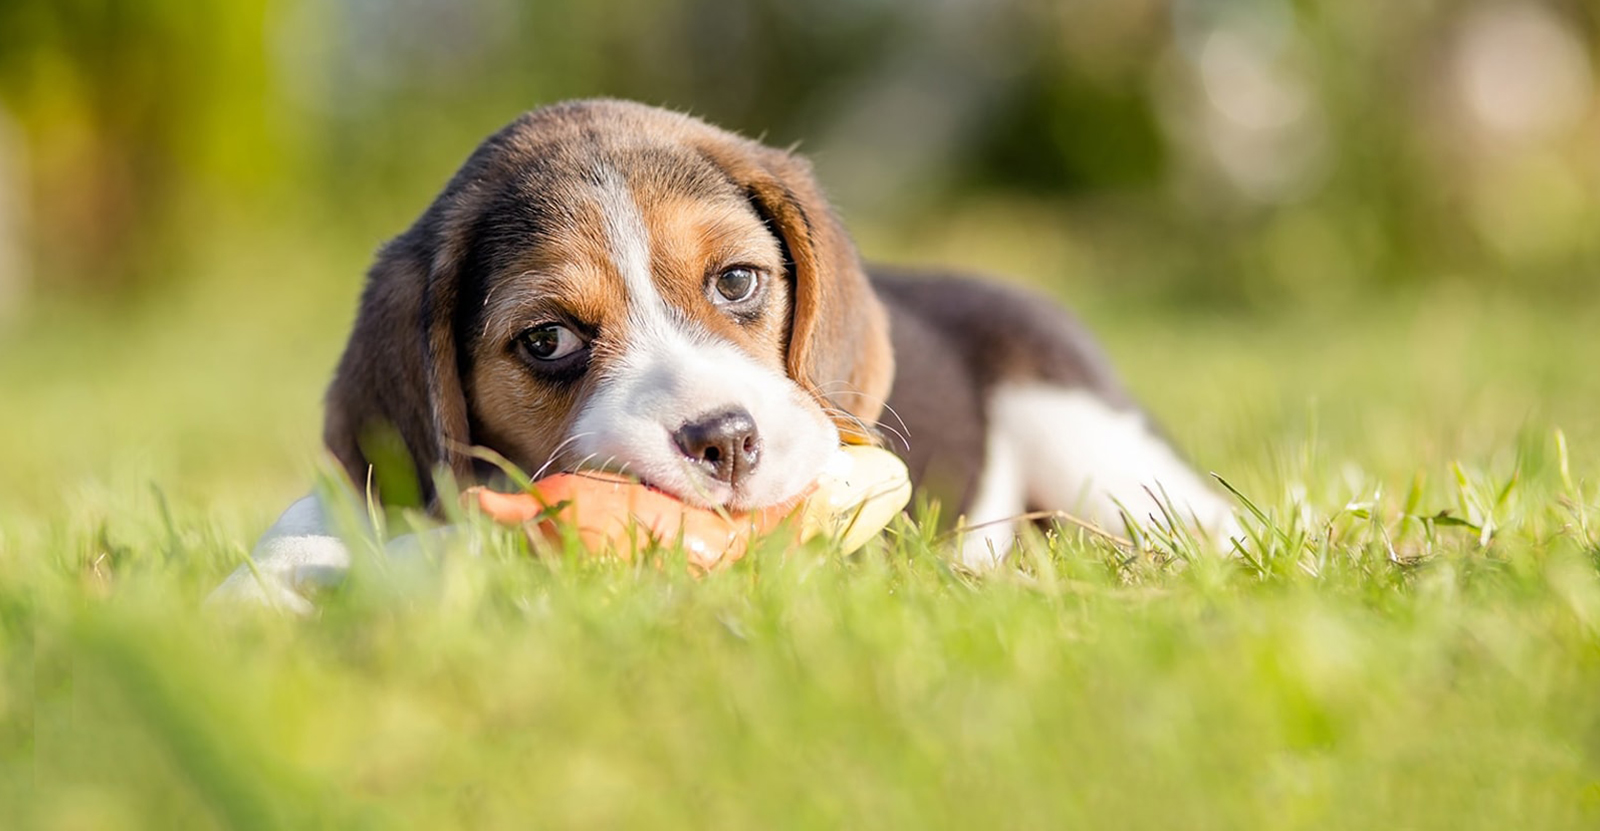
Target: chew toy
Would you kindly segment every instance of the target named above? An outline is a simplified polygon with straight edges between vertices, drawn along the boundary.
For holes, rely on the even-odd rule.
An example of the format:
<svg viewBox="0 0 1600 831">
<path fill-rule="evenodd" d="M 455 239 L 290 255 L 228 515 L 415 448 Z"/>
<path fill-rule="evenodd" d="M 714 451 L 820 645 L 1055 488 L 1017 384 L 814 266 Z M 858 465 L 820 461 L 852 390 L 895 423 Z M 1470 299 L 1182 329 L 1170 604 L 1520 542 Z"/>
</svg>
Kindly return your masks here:
<svg viewBox="0 0 1600 831">
<path fill-rule="evenodd" d="M 836 537 L 845 553 L 855 550 L 882 530 L 909 501 L 911 490 L 906 466 L 889 451 L 865 446 L 844 446 L 836 452 L 817 481 L 795 500 L 756 511 L 732 513 L 690 506 L 661 491 L 614 474 L 599 472 L 562 473 L 538 480 L 527 493 L 501 493 L 482 488 L 470 488 L 462 497 L 499 523 L 524 526 L 532 536 L 558 539 L 562 525 L 572 527 L 591 551 L 609 551 L 625 557 L 651 543 L 681 544 L 692 567 L 707 571 L 741 559 L 753 537 L 787 526 L 799 542 L 820 534 Z"/>
</svg>

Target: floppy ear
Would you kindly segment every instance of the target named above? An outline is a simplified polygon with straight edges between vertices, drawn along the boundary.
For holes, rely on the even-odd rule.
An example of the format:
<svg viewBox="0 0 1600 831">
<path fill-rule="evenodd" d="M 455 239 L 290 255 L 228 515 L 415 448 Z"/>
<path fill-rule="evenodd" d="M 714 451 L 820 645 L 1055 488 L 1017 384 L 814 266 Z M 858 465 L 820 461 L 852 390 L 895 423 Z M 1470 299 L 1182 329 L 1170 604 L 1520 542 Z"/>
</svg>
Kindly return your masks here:
<svg viewBox="0 0 1600 831">
<path fill-rule="evenodd" d="M 786 368 L 793 379 L 831 409 L 843 412 L 834 418 L 846 443 L 875 442 L 875 427 L 893 381 L 894 363 L 886 313 L 869 283 L 855 247 L 822 194 L 804 158 L 738 139 L 715 144 L 703 151 L 742 187 L 781 241 L 792 268 L 792 307 Z"/>
<path fill-rule="evenodd" d="M 453 318 L 458 293 L 458 259 L 438 244 L 432 210 L 404 234 L 384 246 L 369 273 L 353 330 L 326 396 L 324 442 L 360 488 L 371 474 L 385 505 L 429 505 L 434 499 L 433 475 L 441 466 L 463 479 L 471 473 L 470 459 L 461 452 L 470 444 L 465 401 L 458 375 Z"/>
</svg>

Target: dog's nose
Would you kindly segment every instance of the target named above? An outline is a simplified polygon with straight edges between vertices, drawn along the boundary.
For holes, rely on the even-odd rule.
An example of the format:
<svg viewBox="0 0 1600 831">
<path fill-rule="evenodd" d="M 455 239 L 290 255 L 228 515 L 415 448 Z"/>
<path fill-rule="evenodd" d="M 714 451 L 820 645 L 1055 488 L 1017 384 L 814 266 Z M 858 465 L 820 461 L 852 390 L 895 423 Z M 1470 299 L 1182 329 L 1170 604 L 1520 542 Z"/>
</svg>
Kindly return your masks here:
<svg viewBox="0 0 1600 831">
<path fill-rule="evenodd" d="M 755 468 L 759 460 L 760 440 L 754 420 L 745 409 L 731 409 L 710 414 L 686 423 L 674 432 L 673 437 L 681 452 L 695 464 L 719 480 L 732 484 Z"/>
</svg>

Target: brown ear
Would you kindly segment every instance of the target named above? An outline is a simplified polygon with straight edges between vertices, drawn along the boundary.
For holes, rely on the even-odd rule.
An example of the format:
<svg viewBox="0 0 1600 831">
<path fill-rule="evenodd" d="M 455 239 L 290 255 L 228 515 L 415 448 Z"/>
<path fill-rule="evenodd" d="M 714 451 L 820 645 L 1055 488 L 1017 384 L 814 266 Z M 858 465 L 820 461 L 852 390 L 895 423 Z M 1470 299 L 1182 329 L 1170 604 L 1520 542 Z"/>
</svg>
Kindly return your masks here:
<svg viewBox="0 0 1600 831">
<path fill-rule="evenodd" d="M 383 247 L 369 273 L 352 333 L 327 395 L 323 440 L 360 488 L 372 475 L 387 505 L 432 504 L 436 498 L 433 475 L 442 469 L 465 481 L 472 473 L 470 429 L 465 396 L 460 377 L 455 331 L 471 225 L 498 182 L 505 181 L 527 149 L 519 138 L 539 114 L 529 112 L 482 142 L 412 227 Z"/>
<path fill-rule="evenodd" d="M 433 474 L 441 467 L 464 479 L 471 471 L 470 459 L 461 452 L 470 444 L 465 401 L 458 375 L 454 330 L 458 267 L 455 256 L 437 243 L 436 211 L 429 211 L 415 226 L 383 247 L 369 272 L 354 327 L 327 395 L 324 440 L 359 489 L 371 476 L 385 505 L 428 505 L 434 500 Z"/>
<path fill-rule="evenodd" d="M 742 187 L 783 243 L 792 267 L 792 308 L 787 358 L 788 374 L 825 405 L 841 413 L 834 418 L 846 443 L 874 442 L 874 430 L 893 382 L 894 362 L 886 314 L 868 280 L 855 247 L 822 194 L 804 158 L 740 139 L 723 139 L 702 151 Z"/>
</svg>

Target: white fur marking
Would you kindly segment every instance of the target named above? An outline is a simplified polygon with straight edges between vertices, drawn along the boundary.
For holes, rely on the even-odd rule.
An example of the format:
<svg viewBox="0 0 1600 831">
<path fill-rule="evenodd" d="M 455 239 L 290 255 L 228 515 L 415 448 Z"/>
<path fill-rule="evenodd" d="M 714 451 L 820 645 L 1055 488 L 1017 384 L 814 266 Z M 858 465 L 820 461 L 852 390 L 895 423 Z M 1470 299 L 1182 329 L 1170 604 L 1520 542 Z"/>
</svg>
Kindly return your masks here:
<svg viewBox="0 0 1600 831">
<path fill-rule="evenodd" d="M 983 570 L 998 566 L 1014 544 L 1018 531 L 1016 522 L 1007 520 L 1025 512 L 1026 500 L 1024 472 L 1013 438 L 992 424 L 985 442 L 985 457 L 974 499 L 964 518 L 964 526 L 980 526 L 962 535 L 958 557 L 961 563 L 972 569 Z"/>
<path fill-rule="evenodd" d="M 333 526 L 328 505 L 316 493 L 295 501 L 257 541 L 249 564 L 240 566 L 206 598 L 206 607 L 217 608 L 263 605 L 306 616 L 316 611 L 312 601 L 317 590 L 335 585 L 345 580 L 353 562 L 350 549 Z M 476 545 L 476 538 L 462 526 L 450 525 L 393 538 L 384 547 L 390 563 L 426 566 L 451 546 Z M 360 533 L 371 534 L 371 528 L 364 526 Z"/>
<path fill-rule="evenodd" d="M 1067 511 L 1109 530 L 1124 529 L 1120 504 L 1137 523 L 1164 523 L 1161 501 L 1169 500 L 1182 520 L 1195 525 L 1220 546 L 1241 533 L 1231 508 L 1151 427 L 1141 411 L 1115 409 L 1091 392 L 1039 384 L 1003 386 L 993 391 L 989 405 L 990 427 L 987 456 L 978 495 L 969 514 L 969 524 L 1023 512 L 1023 503 L 1044 509 Z M 958 554 L 966 565 L 978 567 L 996 562 L 988 547 L 997 535 L 1009 543 L 1015 533 L 1010 523 L 999 526 L 1000 532 L 974 532 Z M 993 551 L 1005 553 L 997 543 Z"/>
<path fill-rule="evenodd" d="M 308 614 L 314 609 L 306 595 L 308 588 L 338 581 L 350 567 L 350 554 L 343 541 L 334 535 L 322 499 L 314 494 L 293 503 L 258 541 L 251 555 L 253 566 L 242 566 L 213 591 L 206 602 L 213 606 L 239 605 L 251 603 L 280 607 L 298 614 Z"/>
<path fill-rule="evenodd" d="M 615 171 L 606 170 L 598 195 L 606 242 L 615 266 L 623 279 L 627 291 L 630 321 L 634 325 L 663 327 L 668 323 L 665 303 L 656 289 L 651 272 L 651 256 L 649 232 L 637 205 L 626 184 Z"/>
<path fill-rule="evenodd" d="M 813 400 L 783 373 L 764 366 L 734 344 L 710 334 L 667 304 L 653 283 L 649 231 L 623 179 L 608 170 L 597 193 L 608 249 L 628 293 L 627 342 L 620 357 L 602 370 L 605 380 L 582 406 L 571 429 L 573 451 L 582 464 L 623 469 L 690 502 L 746 509 L 786 501 L 812 482 L 838 441 L 837 430 Z M 761 459 L 752 474 L 734 487 L 707 477 L 691 465 L 674 444 L 671 433 L 690 420 L 731 407 L 745 408 L 757 426 L 761 442 Z"/>
</svg>

